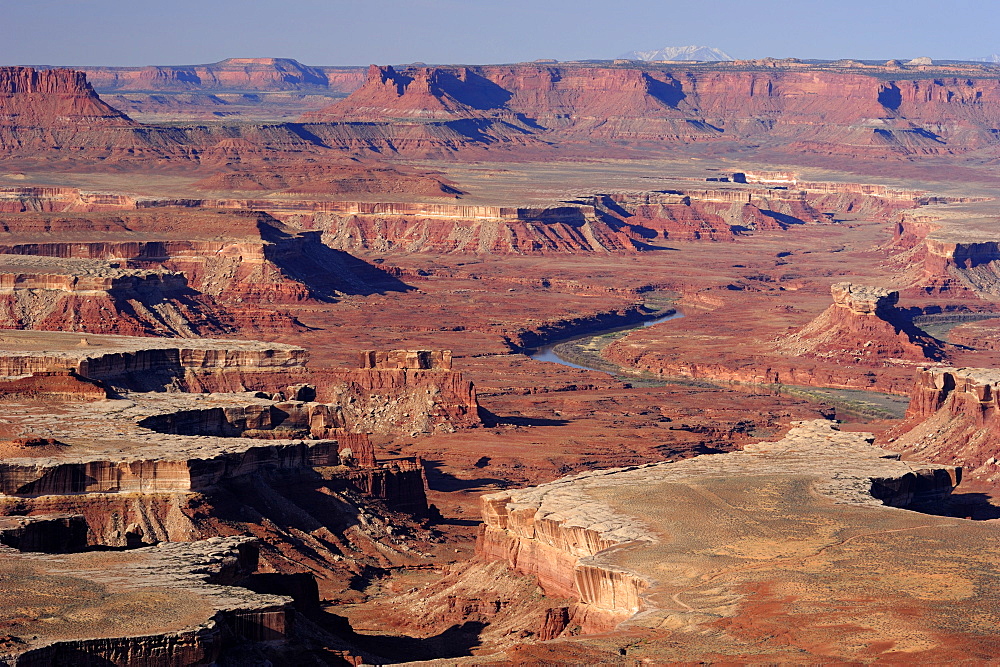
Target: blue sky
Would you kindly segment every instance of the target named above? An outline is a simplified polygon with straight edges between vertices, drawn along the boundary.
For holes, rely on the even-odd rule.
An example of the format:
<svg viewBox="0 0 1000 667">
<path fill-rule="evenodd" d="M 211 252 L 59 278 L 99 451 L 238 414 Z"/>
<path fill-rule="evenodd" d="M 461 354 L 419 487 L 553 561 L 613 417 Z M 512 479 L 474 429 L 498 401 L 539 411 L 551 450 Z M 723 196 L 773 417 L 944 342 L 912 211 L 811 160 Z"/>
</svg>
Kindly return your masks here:
<svg viewBox="0 0 1000 667">
<path fill-rule="evenodd" d="M 700 2 L 669 0 L 343 0 L 176 0 L 0 0 L 3 34 L 0 44 L 0 64 L 105 65 L 188 64 L 213 62 L 228 57 L 289 57 L 314 65 L 427 62 L 432 63 L 497 63 L 550 58 L 560 59 L 612 58 L 626 51 L 693 44 L 718 47 L 738 58 L 772 57 L 885 59 L 927 56 L 937 59 L 966 59 L 1000 53 L 1000 1 L 954 0 L 950 2 L 847 0 L 821 2 L 774 0 L 708 0 Z"/>
</svg>

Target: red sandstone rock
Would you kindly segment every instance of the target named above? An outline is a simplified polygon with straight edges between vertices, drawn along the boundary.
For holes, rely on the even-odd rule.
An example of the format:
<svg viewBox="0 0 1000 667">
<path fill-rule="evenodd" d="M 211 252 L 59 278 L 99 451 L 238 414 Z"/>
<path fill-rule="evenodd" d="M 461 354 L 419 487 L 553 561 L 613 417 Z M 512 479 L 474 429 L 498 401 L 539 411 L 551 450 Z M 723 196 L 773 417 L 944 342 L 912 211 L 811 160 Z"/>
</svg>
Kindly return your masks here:
<svg viewBox="0 0 1000 667">
<path fill-rule="evenodd" d="M 769 140 L 794 151 L 886 155 L 939 154 L 996 145 L 988 129 L 995 126 L 1000 110 L 1000 90 L 995 81 L 979 79 L 972 83 L 957 79 L 889 81 L 856 73 L 779 71 L 761 72 L 702 69 L 686 72 L 682 67 L 610 68 L 574 65 L 551 66 L 512 65 L 508 66 L 391 68 L 371 66 L 366 82 L 346 100 L 306 116 L 309 121 L 360 121 L 383 122 L 389 119 L 480 120 L 483 139 L 502 142 L 525 141 L 516 131 L 567 140 L 582 138 L 635 143 L 746 140 Z M 966 111 L 970 98 L 979 105 L 971 115 Z M 437 145 L 448 148 L 448 142 L 442 134 Z M 939 124 L 946 117 L 954 126 Z"/>
<path fill-rule="evenodd" d="M 94 128 L 129 128 L 138 126 L 126 116 L 101 101 L 82 72 L 63 69 L 37 71 L 31 68 L 1 67 L 0 72 L 0 128 L 4 128 L 0 138 L 9 141 L 11 129 L 32 130 L 37 132 L 54 131 L 84 125 Z M 8 144 L 3 144 L 3 148 L 13 148 Z M 28 137 L 20 137 L 22 142 Z"/>
<path fill-rule="evenodd" d="M 896 307 L 899 293 L 888 289 L 848 283 L 837 283 L 831 287 L 834 304 L 818 317 L 782 342 L 782 349 L 797 354 L 806 354 L 820 358 L 865 365 L 880 365 L 888 359 L 903 359 L 913 361 L 940 360 L 945 354 L 940 342 L 917 329 Z"/>
<path fill-rule="evenodd" d="M 889 448 L 938 462 L 957 463 L 969 471 L 991 480 L 997 477 L 1000 449 L 997 445 L 997 436 L 1000 431 L 1000 408 L 997 403 L 1000 386 L 1000 374 L 994 369 L 960 368 L 923 368 L 916 376 L 905 421 L 882 436 L 881 441 Z"/>
</svg>

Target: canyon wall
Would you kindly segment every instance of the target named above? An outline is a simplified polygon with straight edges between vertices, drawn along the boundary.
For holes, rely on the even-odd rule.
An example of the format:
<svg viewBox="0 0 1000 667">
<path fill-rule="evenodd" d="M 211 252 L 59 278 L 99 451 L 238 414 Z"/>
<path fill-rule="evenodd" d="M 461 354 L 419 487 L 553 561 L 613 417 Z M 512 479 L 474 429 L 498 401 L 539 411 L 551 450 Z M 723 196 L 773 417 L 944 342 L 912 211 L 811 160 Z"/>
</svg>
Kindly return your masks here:
<svg viewBox="0 0 1000 667">
<path fill-rule="evenodd" d="M 1000 388 L 1000 373 L 996 369 L 940 367 L 923 369 L 918 372 L 913 385 L 910 403 L 904 422 L 881 436 L 880 440 L 886 447 L 939 462 L 955 463 L 964 466 L 967 470 L 994 479 L 1000 469 L 1000 448 L 997 444 L 997 435 L 1000 431 L 1000 407 L 997 402 Z"/>
<path fill-rule="evenodd" d="M 673 66 L 615 67 L 525 64 L 466 67 L 371 67 L 366 82 L 347 99 L 303 117 L 310 122 L 456 121 L 476 121 L 484 141 L 510 141 L 514 130 L 570 141 L 581 139 L 642 144 L 762 140 L 797 151 L 876 156 L 942 154 L 973 150 L 998 144 L 990 129 L 1000 120 L 1000 81 L 978 72 L 978 78 L 893 80 L 853 72 L 782 70 L 740 71 Z"/>
</svg>

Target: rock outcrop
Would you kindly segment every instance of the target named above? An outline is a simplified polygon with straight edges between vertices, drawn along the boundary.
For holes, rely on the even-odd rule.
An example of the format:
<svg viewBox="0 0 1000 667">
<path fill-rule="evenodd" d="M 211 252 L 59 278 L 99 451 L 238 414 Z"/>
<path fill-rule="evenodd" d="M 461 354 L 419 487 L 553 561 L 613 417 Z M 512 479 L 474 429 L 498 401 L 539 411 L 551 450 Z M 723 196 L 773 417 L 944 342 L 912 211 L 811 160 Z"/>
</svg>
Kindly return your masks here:
<svg viewBox="0 0 1000 667">
<path fill-rule="evenodd" d="M 919 330 L 896 306 L 899 296 L 898 291 L 878 287 L 838 282 L 831 287 L 834 304 L 812 321 L 782 341 L 779 346 L 785 352 L 837 361 L 843 363 L 878 366 L 889 360 L 902 360 L 916 362 L 942 359 L 944 355 L 944 344 Z"/>
<path fill-rule="evenodd" d="M 880 440 L 889 448 L 942 463 L 954 463 L 991 480 L 997 477 L 1000 454 L 997 438 L 1000 433 L 1000 407 L 997 402 L 1000 388 L 1000 372 L 994 369 L 941 367 L 920 369 L 915 380 L 905 421 L 882 436 Z"/>
<path fill-rule="evenodd" d="M 50 133 L 52 137 L 77 127 L 97 128 L 134 128 L 139 126 L 125 115 L 101 101 L 82 72 L 65 69 L 40 70 L 18 67 L 1 67 L 0 75 L 0 140 L 4 149 L 15 148 L 29 137 L 22 135 L 15 137 L 11 134 L 15 128 L 20 132 Z"/>
</svg>

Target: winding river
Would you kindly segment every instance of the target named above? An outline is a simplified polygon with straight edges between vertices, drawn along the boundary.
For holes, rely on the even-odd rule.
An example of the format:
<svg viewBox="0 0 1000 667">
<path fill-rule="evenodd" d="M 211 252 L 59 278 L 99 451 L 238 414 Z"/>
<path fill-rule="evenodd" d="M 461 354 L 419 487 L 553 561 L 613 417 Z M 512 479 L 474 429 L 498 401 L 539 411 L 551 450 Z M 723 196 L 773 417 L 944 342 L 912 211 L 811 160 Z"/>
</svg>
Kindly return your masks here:
<svg viewBox="0 0 1000 667">
<path fill-rule="evenodd" d="M 607 373 L 609 371 L 578 364 L 561 358 L 555 350 L 557 346 L 565 343 L 603 335 L 609 333 L 630 331 L 652 326 L 667 321 L 681 318 L 684 314 L 675 311 L 668 315 L 647 320 L 637 325 L 622 326 L 593 331 L 587 333 L 556 341 L 527 353 L 529 357 L 536 360 L 555 363 L 579 369 L 590 370 Z"/>
</svg>

